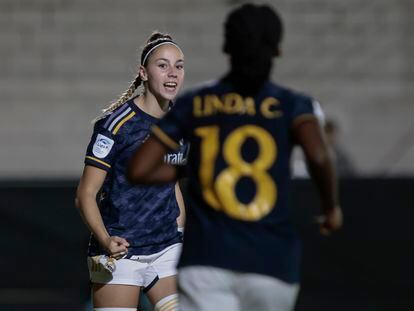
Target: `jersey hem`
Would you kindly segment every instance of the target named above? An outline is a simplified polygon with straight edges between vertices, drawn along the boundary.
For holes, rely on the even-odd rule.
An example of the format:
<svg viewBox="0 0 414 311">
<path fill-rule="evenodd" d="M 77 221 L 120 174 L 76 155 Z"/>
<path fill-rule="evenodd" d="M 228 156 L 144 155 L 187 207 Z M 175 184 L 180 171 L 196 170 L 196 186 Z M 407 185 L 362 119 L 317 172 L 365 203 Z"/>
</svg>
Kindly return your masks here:
<svg viewBox="0 0 414 311">
<path fill-rule="evenodd" d="M 109 171 L 112 169 L 111 165 L 103 161 L 90 156 L 86 156 L 84 161 L 85 165 L 88 165 L 96 167 L 104 170 L 108 172 Z"/>
</svg>

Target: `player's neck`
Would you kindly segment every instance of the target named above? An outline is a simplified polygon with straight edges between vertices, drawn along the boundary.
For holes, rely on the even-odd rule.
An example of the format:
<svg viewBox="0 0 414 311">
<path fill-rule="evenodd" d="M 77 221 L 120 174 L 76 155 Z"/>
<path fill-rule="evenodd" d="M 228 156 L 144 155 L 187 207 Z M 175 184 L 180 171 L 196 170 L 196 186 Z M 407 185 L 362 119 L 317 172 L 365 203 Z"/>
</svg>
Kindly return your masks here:
<svg viewBox="0 0 414 311">
<path fill-rule="evenodd" d="M 150 115 L 157 118 L 162 118 L 168 110 L 169 106 L 169 101 L 167 100 L 157 100 L 157 98 L 152 94 L 148 92 L 145 92 L 145 93 L 141 95 L 134 100 L 135 105 L 137 105 L 141 110 Z"/>
</svg>

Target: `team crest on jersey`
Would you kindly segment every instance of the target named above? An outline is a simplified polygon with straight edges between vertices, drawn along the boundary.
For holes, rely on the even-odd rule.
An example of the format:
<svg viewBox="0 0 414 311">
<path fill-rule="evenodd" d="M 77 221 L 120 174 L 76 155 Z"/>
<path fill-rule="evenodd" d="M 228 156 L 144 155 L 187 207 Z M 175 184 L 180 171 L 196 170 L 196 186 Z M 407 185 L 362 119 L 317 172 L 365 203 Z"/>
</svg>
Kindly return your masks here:
<svg viewBox="0 0 414 311">
<path fill-rule="evenodd" d="M 109 153 L 113 146 L 114 142 L 115 141 L 103 135 L 99 134 L 98 135 L 92 149 L 93 154 L 98 158 L 105 158 Z"/>
</svg>

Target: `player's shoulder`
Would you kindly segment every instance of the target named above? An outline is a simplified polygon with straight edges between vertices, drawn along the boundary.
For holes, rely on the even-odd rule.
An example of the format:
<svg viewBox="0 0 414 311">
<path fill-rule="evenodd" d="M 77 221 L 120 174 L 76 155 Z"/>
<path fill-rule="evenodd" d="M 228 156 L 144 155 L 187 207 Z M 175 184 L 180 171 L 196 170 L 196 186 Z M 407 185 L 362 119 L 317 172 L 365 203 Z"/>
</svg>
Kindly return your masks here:
<svg viewBox="0 0 414 311">
<path fill-rule="evenodd" d="M 96 131 L 101 131 L 109 133 L 111 135 L 116 135 L 120 133 L 121 128 L 125 127 L 125 124 L 133 118 L 136 114 L 136 112 L 131 105 L 129 100 L 118 107 L 112 111 L 106 113 L 95 122 L 94 129 Z"/>
<path fill-rule="evenodd" d="M 284 106 L 286 111 L 294 118 L 303 119 L 303 118 L 316 117 L 320 124 L 324 124 L 325 116 L 321 106 L 318 101 L 311 96 L 303 92 L 279 85 L 273 84 L 273 88 L 283 96 L 281 101 Z"/>
<path fill-rule="evenodd" d="M 269 91 L 273 93 L 278 97 L 290 102 L 295 103 L 293 102 L 300 103 L 307 103 L 311 104 L 314 100 L 312 97 L 304 92 L 285 86 L 271 82 L 268 85 L 268 87 Z"/>
</svg>

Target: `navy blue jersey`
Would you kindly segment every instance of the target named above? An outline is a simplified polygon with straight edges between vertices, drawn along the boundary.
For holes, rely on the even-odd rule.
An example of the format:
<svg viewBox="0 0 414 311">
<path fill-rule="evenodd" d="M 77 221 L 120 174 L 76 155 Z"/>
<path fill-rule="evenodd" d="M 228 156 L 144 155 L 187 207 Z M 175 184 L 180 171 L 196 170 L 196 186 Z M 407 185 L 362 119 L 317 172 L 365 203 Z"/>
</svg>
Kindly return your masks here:
<svg viewBox="0 0 414 311">
<path fill-rule="evenodd" d="M 134 104 L 133 100 L 129 100 L 115 111 L 96 122 L 91 140 L 87 149 L 85 164 L 95 166 L 108 172 L 103 185 L 98 203 L 103 220 L 109 234 L 125 238 L 130 244 L 128 256 L 137 255 L 146 255 L 158 252 L 166 247 L 182 240 L 181 233 L 177 232 L 177 226 L 176 219 L 179 214 L 179 210 L 175 195 L 175 184 L 171 183 L 160 186 L 134 186 L 127 181 L 125 175 L 127 163 L 136 149 L 149 135 L 151 126 L 158 120 L 142 111 Z M 181 164 L 184 160 L 184 145 L 179 151 L 166 155 L 166 160 L 173 164 Z M 103 252 L 96 240 L 92 237 L 89 250 L 90 255 L 102 254 Z"/>
<path fill-rule="evenodd" d="M 243 97 L 235 92 L 231 85 L 221 81 L 185 94 L 177 100 L 176 105 L 151 131 L 166 145 L 173 149 L 178 147 L 177 141 L 183 137 L 190 142 L 191 147 L 188 162 L 189 181 L 187 190 L 189 195 L 186 228 L 186 234 L 180 266 L 205 265 L 245 272 L 269 275 L 291 283 L 298 282 L 299 278 L 300 242 L 292 222 L 288 208 L 288 192 L 290 176 L 289 159 L 294 142 L 291 135 L 293 126 L 309 118 L 315 118 L 312 99 L 268 82 L 261 89 L 255 97 Z"/>
</svg>

